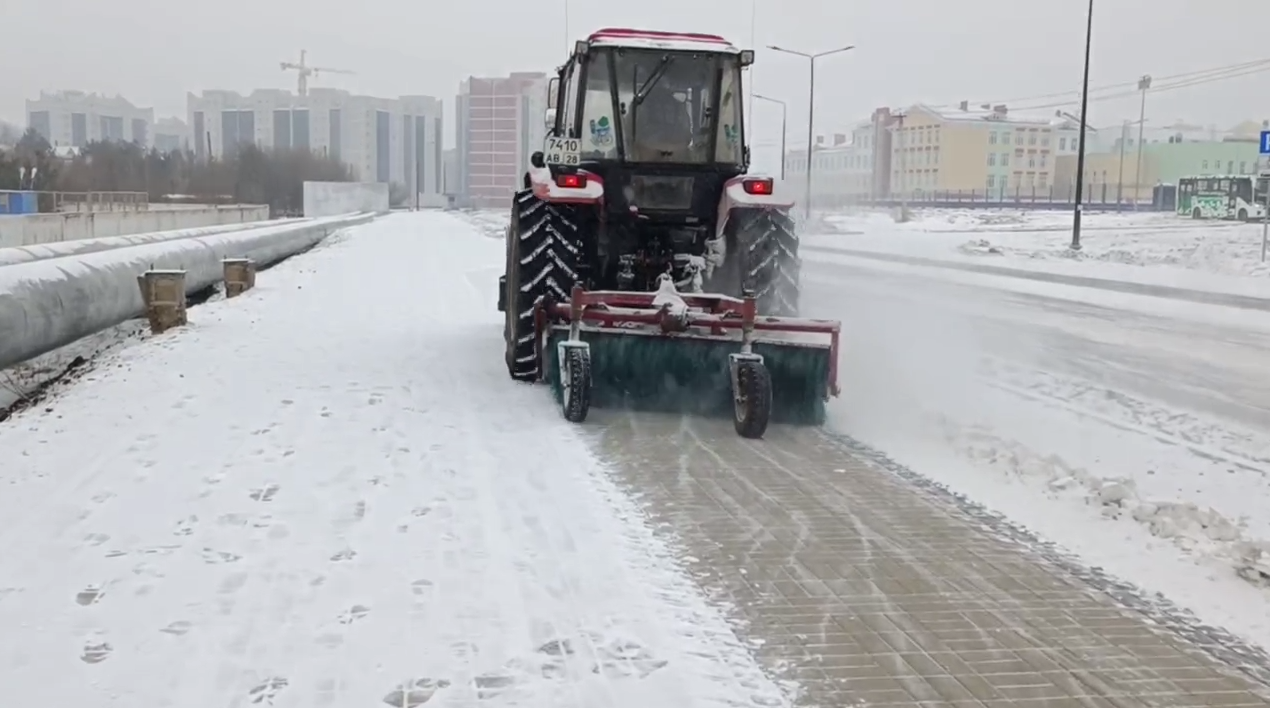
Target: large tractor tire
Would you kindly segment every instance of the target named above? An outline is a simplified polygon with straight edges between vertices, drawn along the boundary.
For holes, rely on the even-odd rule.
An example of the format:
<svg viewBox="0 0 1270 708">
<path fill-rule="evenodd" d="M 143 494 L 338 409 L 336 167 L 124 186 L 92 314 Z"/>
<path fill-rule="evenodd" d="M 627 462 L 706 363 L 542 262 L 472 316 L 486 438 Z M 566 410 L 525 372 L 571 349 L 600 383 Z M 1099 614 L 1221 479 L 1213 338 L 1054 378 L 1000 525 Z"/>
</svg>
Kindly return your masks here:
<svg viewBox="0 0 1270 708">
<path fill-rule="evenodd" d="M 760 314 L 780 316 L 797 316 L 799 309 L 800 285 L 800 262 L 793 218 L 787 211 L 749 208 L 737 208 L 730 214 L 725 232 L 727 248 L 723 274 L 727 289 L 739 295 L 749 292 L 755 294 Z"/>
<path fill-rule="evenodd" d="M 549 295 L 558 300 L 566 299 L 578 277 L 576 268 L 579 250 L 578 227 L 569 206 L 546 203 L 534 196 L 532 189 L 518 191 L 514 197 L 507 235 L 507 258 L 503 297 L 505 320 L 505 359 L 511 379 L 523 381 L 536 381 L 539 374 L 535 351 L 534 305 L 539 299 Z"/>
</svg>

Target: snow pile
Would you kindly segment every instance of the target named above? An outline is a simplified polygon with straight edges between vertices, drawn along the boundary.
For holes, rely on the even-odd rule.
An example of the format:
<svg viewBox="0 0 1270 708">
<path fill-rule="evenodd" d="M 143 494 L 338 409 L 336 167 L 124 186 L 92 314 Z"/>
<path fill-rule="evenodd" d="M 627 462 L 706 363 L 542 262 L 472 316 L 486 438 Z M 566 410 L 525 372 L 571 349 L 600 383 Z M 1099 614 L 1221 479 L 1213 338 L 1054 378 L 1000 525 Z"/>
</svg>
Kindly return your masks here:
<svg viewBox="0 0 1270 708">
<path fill-rule="evenodd" d="M 1127 273 L 1158 271 L 1160 276 L 1177 278 L 1179 273 L 1191 272 L 1264 278 L 1270 275 L 1270 267 L 1260 261 L 1261 225 L 1220 222 L 1196 222 L 1168 213 L 1086 213 L 1082 223 L 1082 250 L 1071 251 L 1071 216 L 1070 212 L 920 211 L 912 222 L 897 224 L 885 214 L 876 213 L 828 215 L 822 218 L 833 228 L 811 230 L 802 241 L 809 246 L 903 254 L 938 259 L 975 261 L 991 255 L 992 262 L 1011 267 L 1038 270 L 1080 266 L 1079 273 L 1094 277 L 1121 278 Z"/>
<path fill-rule="evenodd" d="M 541 387 L 514 385 L 503 365 L 501 319 L 493 301 L 504 250 L 444 213 L 393 214 L 263 274 L 252 292 L 192 309 L 189 326 L 118 349 L 97 361 L 78 383 L 0 427 L 0 518 L 0 627 L 0 682 L 7 696 L 24 705 L 418 705 L 552 706 L 598 708 L 697 705 L 787 705 L 781 689 L 765 676 L 718 606 L 707 600 L 678 561 L 674 540 L 655 533 L 639 506 L 623 492 Z"/>
<path fill-rule="evenodd" d="M 487 209 L 469 209 L 451 213 L 474 227 L 476 231 L 490 238 L 504 240 L 506 231 L 510 218 L 510 212 L 506 209 L 501 210 Z"/>
<path fill-rule="evenodd" d="M 1164 266 L 1225 275 L 1270 277 L 1270 265 L 1260 260 L 1261 226 L 1242 225 L 1213 225 L 1204 227 L 1174 226 L 1149 229 L 1099 230 L 1084 233 L 1080 252 L 1069 249 L 1070 236 L 1066 233 L 1056 235 L 1043 232 L 973 239 L 957 246 L 957 252 L 970 255 L 999 255 L 1014 259 L 1046 260 L 1061 259 L 1083 262 L 1109 263 L 1139 266 Z"/>
</svg>

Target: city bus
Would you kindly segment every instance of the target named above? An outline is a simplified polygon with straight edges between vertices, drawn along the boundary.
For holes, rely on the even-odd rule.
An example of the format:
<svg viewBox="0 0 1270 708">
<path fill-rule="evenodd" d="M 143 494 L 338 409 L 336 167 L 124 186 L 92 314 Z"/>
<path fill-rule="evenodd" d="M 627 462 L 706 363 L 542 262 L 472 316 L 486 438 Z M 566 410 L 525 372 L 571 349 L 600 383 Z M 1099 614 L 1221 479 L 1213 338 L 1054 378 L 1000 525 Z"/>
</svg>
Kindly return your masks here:
<svg viewBox="0 0 1270 708">
<path fill-rule="evenodd" d="M 1234 219 L 1245 221 L 1263 219 L 1266 214 L 1266 193 L 1268 181 L 1265 177 L 1259 178 L 1255 175 L 1230 175 L 1226 176 L 1190 176 L 1180 178 L 1177 185 L 1176 202 L 1177 215 L 1188 216 L 1194 219 Z"/>
</svg>

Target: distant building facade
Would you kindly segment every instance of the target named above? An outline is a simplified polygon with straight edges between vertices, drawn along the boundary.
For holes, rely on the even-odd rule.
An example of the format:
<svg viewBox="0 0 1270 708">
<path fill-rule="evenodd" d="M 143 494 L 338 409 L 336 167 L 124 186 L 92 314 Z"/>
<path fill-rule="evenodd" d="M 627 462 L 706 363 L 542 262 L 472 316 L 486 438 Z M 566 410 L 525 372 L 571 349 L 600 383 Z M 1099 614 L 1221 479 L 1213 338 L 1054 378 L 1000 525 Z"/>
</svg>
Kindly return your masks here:
<svg viewBox="0 0 1270 708">
<path fill-rule="evenodd" d="M 422 195 L 422 203 L 441 203 L 444 187 L 442 150 L 444 131 L 442 101 L 430 96 L 402 96 L 396 100 L 356 95 L 333 88 L 310 88 L 304 97 L 281 89 L 259 89 L 246 96 L 232 91 L 210 90 L 187 96 L 187 109 L 193 150 L 198 158 L 222 158 L 242 144 L 251 143 L 263 148 L 280 147 L 306 149 L 337 159 L 351 167 L 360 181 L 397 183 Z"/>
<path fill-rule="evenodd" d="M 178 118 L 170 117 L 157 120 L 154 127 L 153 147 L 163 153 L 188 150 L 191 148 L 190 141 L 190 132 L 188 124 Z"/>
<path fill-rule="evenodd" d="M 540 72 L 520 72 L 497 78 L 471 77 L 461 83 L 456 102 L 456 133 L 457 201 L 464 205 L 495 208 L 509 206 L 512 193 L 519 188 L 531 154 L 541 147 L 546 131 L 544 118 L 547 104 L 548 74 Z"/>
<path fill-rule="evenodd" d="M 27 126 L 34 130 L 55 146 L 81 148 L 93 141 L 135 142 L 143 147 L 151 147 L 154 109 L 138 107 L 122 97 L 67 90 L 41 93 L 39 98 L 26 100 Z"/>
</svg>

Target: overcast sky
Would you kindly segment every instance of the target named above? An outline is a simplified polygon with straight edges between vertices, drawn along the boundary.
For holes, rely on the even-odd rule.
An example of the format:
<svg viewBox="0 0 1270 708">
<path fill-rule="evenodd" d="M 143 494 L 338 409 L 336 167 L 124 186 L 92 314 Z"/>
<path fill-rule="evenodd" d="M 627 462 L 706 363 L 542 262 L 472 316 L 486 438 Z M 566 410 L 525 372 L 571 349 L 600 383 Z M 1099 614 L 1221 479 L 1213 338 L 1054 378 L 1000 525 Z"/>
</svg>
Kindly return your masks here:
<svg viewBox="0 0 1270 708">
<path fill-rule="evenodd" d="M 451 104 L 459 81 L 469 75 L 497 75 L 516 70 L 549 70 L 561 61 L 566 51 L 566 0 L 415 0 L 228 0 L 199 4 L 152 0 L 0 0 L 6 32 L 0 55 L 0 117 L 25 124 L 24 100 L 44 89 L 67 88 L 121 94 L 139 105 L 155 107 L 157 116 L 185 115 L 185 91 L 294 87 L 295 77 L 277 66 L 307 48 L 311 64 L 353 70 L 357 75 L 321 75 L 315 83 L 374 95 L 431 94 Z M 1085 2 L 1076 0 L 758 0 L 756 23 L 752 23 L 751 0 L 640 0 L 634 3 L 568 0 L 568 37 L 579 37 L 603 25 L 716 32 L 743 46 L 777 44 L 813 53 L 852 43 L 858 49 L 818 62 L 817 133 L 846 128 L 878 107 L 1010 100 L 1064 91 L 1076 110 L 1084 38 Z M 1261 0 L 1096 0 L 1092 85 L 1132 82 L 1144 72 L 1162 77 L 1270 57 Z M 1148 101 L 1149 126 L 1187 121 L 1225 126 L 1241 120 L 1270 118 L 1270 70 L 1258 74 L 1153 94 Z M 758 92 L 790 101 L 791 140 L 806 131 L 807 61 L 760 49 L 753 77 Z M 1130 97 L 1093 103 L 1091 123 L 1109 125 L 1138 115 L 1138 99 Z M 754 113 L 759 142 L 778 140 L 780 107 L 759 104 Z M 1012 110 L 1056 102 L 1054 98 L 1010 101 Z"/>
</svg>

